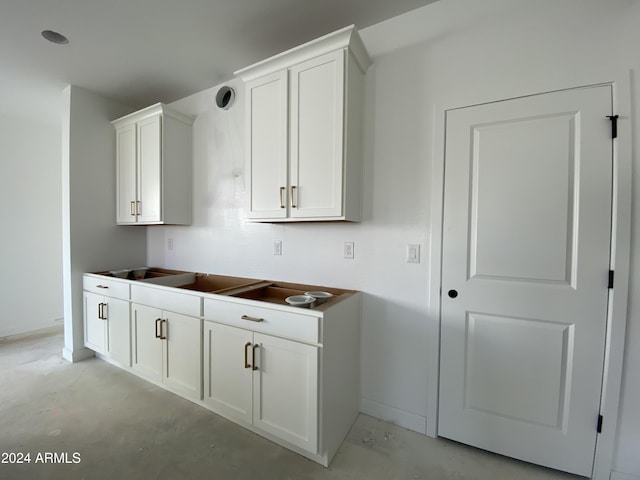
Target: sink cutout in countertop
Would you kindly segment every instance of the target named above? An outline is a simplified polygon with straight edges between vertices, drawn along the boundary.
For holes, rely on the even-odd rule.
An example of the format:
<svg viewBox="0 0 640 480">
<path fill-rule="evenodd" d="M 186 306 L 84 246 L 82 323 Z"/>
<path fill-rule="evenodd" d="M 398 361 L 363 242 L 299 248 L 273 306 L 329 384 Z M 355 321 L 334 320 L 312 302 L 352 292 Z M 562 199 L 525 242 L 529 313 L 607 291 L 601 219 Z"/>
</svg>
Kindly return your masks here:
<svg viewBox="0 0 640 480">
<path fill-rule="evenodd" d="M 299 295 L 303 295 L 304 291 L 293 289 L 280 287 L 272 285 L 268 285 L 238 293 L 230 293 L 230 296 L 247 299 L 251 299 L 284 305 L 287 305 L 285 299 L 290 296 Z"/>
<path fill-rule="evenodd" d="M 179 288 L 210 293 L 221 293 L 233 289 L 255 285 L 262 283 L 260 280 L 238 277 L 234 277 L 211 274 L 205 274 L 197 273 L 195 276 L 195 281 L 191 283 L 177 286 Z"/>
</svg>

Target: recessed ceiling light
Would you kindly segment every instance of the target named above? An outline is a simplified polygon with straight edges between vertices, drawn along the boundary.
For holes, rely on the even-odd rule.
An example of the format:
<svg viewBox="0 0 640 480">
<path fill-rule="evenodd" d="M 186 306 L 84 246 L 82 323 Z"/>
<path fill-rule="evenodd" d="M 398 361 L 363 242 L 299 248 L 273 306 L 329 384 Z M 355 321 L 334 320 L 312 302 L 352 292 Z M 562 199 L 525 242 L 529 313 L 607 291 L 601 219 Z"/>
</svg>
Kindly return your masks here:
<svg viewBox="0 0 640 480">
<path fill-rule="evenodd" d="M 68 44 L 69 40 L 63 35 L 57 32 L 50 30 L 45 30 L 40 33 L 45 39 L 53 43 L 58 44 Z"/>
</svg>

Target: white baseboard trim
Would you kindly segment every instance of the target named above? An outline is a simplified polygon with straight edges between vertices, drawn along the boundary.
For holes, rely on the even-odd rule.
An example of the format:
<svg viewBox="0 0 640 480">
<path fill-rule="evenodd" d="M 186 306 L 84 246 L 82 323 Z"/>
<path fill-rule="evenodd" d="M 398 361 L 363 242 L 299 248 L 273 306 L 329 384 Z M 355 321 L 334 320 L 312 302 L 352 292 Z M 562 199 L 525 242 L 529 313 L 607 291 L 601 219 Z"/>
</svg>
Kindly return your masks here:
<svg viewBox="0 0 640 480">
<path fill-rule="evenodd" d="M 365 398 L 361 398 L 361 412 L 368 415 L 378 418 L 408 429 L 422 434 L 426 434 L 426 418 L 422 416 L 408 412 L 370 400 Z"/>
<path fill-rule="evenodd" d="M 52 320 L 54 321 L 50 321 L 27 325 L 28 326 L 16 326 L 0 330 L 0 338 L 12 337 L 14 336 L 36 332 L 40 330 L 56 327 L 62 328 L 62 324 L 57 320 Z"/>
<path fill-rule="evenodd" d="M 610 476 L 610 480 L 640 480 L 640 476 L 631 475 L 623 473 L 612 471 Z"/>
<path fill-rule="evenodd" d="M 87 359 L 96 356 L 94 351 L 84 347 L 80 349 L 72 350 L 65 347 L 62 353 L 63 358 L 71 363 L 73 363 Z"/>
</svg>

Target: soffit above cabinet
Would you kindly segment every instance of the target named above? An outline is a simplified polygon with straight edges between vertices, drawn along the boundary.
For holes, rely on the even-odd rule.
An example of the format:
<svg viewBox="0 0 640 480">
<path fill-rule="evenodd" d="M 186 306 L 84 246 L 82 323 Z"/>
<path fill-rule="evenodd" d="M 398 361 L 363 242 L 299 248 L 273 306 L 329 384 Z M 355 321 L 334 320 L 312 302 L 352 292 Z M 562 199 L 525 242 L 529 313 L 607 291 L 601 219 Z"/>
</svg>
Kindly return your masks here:
<svg viewBox="0 0 640 480">
<path fill-rule="evenodd" d="M 284 69 L 301 62 L 342 48 L 348 48 L 362 73 L 366 73 L 372 61 L 360 36 L 354 25 L 350 25 L 339 30 L 281 53 L 239 70 L 233 73 L 245 82 Z"/>
</svg>

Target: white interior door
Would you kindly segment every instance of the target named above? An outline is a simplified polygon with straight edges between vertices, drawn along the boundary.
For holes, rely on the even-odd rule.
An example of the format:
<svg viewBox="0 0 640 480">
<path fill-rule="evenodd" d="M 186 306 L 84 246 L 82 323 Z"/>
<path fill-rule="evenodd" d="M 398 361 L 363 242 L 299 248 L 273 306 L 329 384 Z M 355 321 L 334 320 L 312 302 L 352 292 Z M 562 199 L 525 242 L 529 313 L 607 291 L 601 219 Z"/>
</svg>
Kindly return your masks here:
<svg viewBox="0 0 640 480">
<path fill-rule="evenodd" d="M 439 435 L 500 454 L 590 477 L 597 433 L 603 367 L 610 256 L 612 160 L 611 126 L 612 94 L 609 85 L 550 93 L 447 111 L 443 243 Z"/>
</svg>

